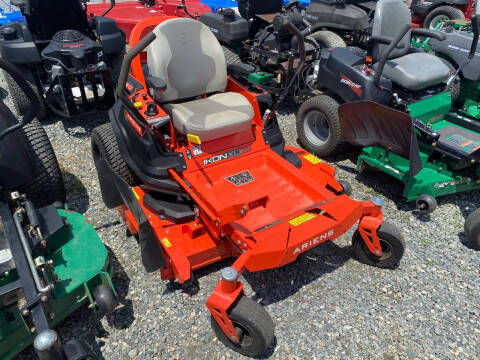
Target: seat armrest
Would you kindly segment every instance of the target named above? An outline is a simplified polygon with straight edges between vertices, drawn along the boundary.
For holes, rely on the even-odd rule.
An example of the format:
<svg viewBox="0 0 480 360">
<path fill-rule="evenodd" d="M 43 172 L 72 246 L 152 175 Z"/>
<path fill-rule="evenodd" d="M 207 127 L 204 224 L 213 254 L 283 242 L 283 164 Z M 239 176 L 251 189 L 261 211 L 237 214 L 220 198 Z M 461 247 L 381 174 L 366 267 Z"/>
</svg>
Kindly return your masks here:
<svg viewBox="0 0 480 360">
<path fill-rule="evenodd" d="M 422 28 L 411 29 L 412 35 L 434 38 L 440 41 L 442 41 L 446 40 L 446 35 L 442 32 L 439 31 Z"/>
<path fill-rule="evenodd" d="M 167 89 L 167 85 L 164 80 L 158 77 L 154 76 L 149 76 L 145 78 L 145 79 L 147 87 L 154 90 L 156 92 L 163 92 Z"/>
<path fill-rule="evenodd" d="M 253 66 L 248 64 L 242 63 L 236 63 L 232 64 L 228 64 L 227 71 L 230 76 L 237 77 L 246 77 L 250 74 L 254 72 L 255 72 L 256 68 Z"/>
</svg>

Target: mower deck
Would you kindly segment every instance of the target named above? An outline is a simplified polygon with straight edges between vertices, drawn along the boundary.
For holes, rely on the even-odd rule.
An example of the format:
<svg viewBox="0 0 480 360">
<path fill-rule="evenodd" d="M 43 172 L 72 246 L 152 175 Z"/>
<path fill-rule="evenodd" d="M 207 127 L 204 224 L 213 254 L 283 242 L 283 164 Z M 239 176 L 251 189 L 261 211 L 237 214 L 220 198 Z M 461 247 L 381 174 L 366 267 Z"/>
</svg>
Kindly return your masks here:
<svg viewBox="0 0 480 360">
<path fill-rule="evenodd" d="M 59 214 L 67 220 L 70 228 L 65 227 L 53 234 L 48 240 L 48 250 L 44 260 L 53 262 L 54 271 L 58 278 L 54 291 L 54 295 L 46 305 L 49 318 L 49 325 L 53 327 L 62 321 L 81 306 L 87 302 L 95 304 L 91 293 L 96 286 L 104 284 L 113 290 L 113 286 L 110 277 L 112 269 L 106 249 L 93 227 L 87 223 L 82 215 L 65 210 L 59 210 Z M 17 307 L 13 306 L 0 312 L 0 358 L 9 359 L 32 343 L 37 333 L 29 331 L 33 325 L 28 317 L 23 318 Z M 12 272 L 0 282 L 0 286 L 15 283 L 16 272 Z"/>
</svg>

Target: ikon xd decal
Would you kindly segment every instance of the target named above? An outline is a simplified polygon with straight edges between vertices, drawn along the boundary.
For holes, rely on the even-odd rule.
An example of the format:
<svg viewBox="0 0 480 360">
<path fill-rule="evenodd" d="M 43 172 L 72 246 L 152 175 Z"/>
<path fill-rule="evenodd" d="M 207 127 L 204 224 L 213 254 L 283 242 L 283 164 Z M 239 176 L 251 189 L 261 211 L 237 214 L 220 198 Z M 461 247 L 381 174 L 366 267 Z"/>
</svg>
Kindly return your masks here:
<svg viewBox="0 0 480 360">
<path fill-rule="evenodd" d="M 362 89 L 361 91 L 362 86 L 361 85 L 356 83 L 351 80 L 346 76 L 342 74 L 341 73 L 341 78 L 340 82 L 350 87 L 353 92 L 359 97 L 363 96 L 362 95 Z"/>
<path fill-rule="evenodd" d="M 293 252 L 293 255 L 303 252 L 333 237 L 334 233 L 334 232 L 333 228 L 327 232 L 312 239 L 296 247 Z"/>
<path fill-rule="evenodd" d="M 234 157 L 237 157 L 243 154 L 247 153 L 251 151 L 251 147 L 247 147 L 245 148 L 232 150 L 232 151 L 225 152 L 225 153 L 210 157 L 210 158 L 203 160 L 203 165 L 208 165 L 224 160 Z"/>
</svg>

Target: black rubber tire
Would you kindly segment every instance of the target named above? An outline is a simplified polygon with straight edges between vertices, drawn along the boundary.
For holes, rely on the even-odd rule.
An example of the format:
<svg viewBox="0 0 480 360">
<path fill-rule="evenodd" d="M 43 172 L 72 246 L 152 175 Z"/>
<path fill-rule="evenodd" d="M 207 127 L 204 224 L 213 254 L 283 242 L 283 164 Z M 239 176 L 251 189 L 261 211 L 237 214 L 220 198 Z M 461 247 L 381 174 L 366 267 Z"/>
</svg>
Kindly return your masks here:
<svg viewBox="0 0 480 360">
<path fill-rule="evenodd" d="M 23 116 L 26 112 L 31 106 L 31 104 L 25 93 L 24 93 L 10 75 L 3 71 L 3 74 L 6 80 L 7 85 L 9 93 L 12 99 L 16 112 L 19 116 Z M 26 81 L 30 85 L 37 96 L 39 101 L 40 105 L 38 113 L 36 117 L 40 120 L 42 120 L 46 117 L 48 112 L 45 101 L 43 96 L 39 90 L 36 84 L 35 76 L 33 72 L 29 67 L 16 65 L 17 69 L 23 74 Z"/>
<path fill-rule="evenodd" d="M 111 123 L 105 123 L 93 129 L 91 136 L 91 144 L 93 156 L 95 161 L 99 159 L 105 159 L 115 173 L 123 179 L 128 185 L 133 186 L 137 184 L 137 178 L 127 165 L 122 157 L 113 128 Z"/>
<path fill-rule="evenodd" d="M 424 194 L 422 194 L 417 197 L 416 202 L 416 209 L 425 213 L 430 213 L 434 212 L 437 207 L 438 204 L 435 198 L 430 195 Z"/>
<path fill-rule="evenodd" d="M 34 165 L 34 179 L 19 189 L 20 192 L 26 194 L 28 199 L 33 202 L 36 207 L 41 207 L 58 202 L 65 203 L 66 199 L 66 193 L 62 175 L 57 159 L 50 141 L 43 127 L 37 119 L 33 119 L 31 122 L 23 127 L 23 131 L 29 142 Z"/>
<path fill-rule="evenodd" d="M 222 48 L 225 58 L 227 66 L 231 64 L 239 63 L 243 63 L 242 62 L 239 55 L 235 52 L 228 48 L 224 46 L 222 46 Z"/>
<path fill-rule="evenodd" d="M 246 296 L 241 296 L 231 308 L 229 312 L 229 316 L 234 325 L 243 327 L 250 334 L 254 334 L 251 336 L 241 337 L 239 345 L 233 342 L 227 337 L 218 324 L 215 319 L 211 315 L 211 325 L 217 337 L 223 344 L 237 352 L 246 356 L 255 357 L 262 355 L 269 347 L 273 341 L 274 335 L 274 325 L 272 319 L 263 307 Z"/>
<path fill-rule="evenodd" d="M 430 11 L 425 18 L 424 22 L 423 27 L 427 29 L 430 29 L 431 23 L 434 18 L 440 15 L 443 15 L 451 20 L 464 20 L 465 18 L 465 14 L 459 9 L 458 8 L 446 5 L 447 6 L 440 6 Z"/>
<path fill-rule="evenodd" d="M 454 80 L 450 88 L 450 94 L 453 106 L 455 104 L 460 94 L 461 90 L 461 81 L 460 76 L 457 76 Z M 457 69 L 454 66 L 449 60 L 442 58 L 440 58 L 443 63 L 449 68 L 449 78 L 455 73 Z"/>
<path fill-rule="evenodd" d="M 470 214 L 467 218 L 464 225 L 464 230 L 466 238 L 469 243 L 471 247 L 477 250 L 480 250 L 480 208 Z"/>
<path fill-rule="evenodd" d="M 296 126 L 300 144 L 310 152 L 321 157 L 330 156 L 338 153 L 343 150 L 342 142 L 341 125 L 338 113 L 338 102 L 329 96 L 325 95 L 318 95 L 304 102 L 300 107 L 296 116 Z M 317 123 L 318 117 L 316 121 L 314 112 L 316 112 L 322 122 L 326 122 L 324 127 L 316 132 L 315 134 L 307 122 L 310 121 Z M 321 135 L 318 131 L 325 131 Z M 323 139 L 318 136 L 323 136 Z"/>
<path fill-rule="evenodd" d="M 342 180 L 338 180 L 339 184 L 342 186 L 343 190 L 341 193 L 341 194 L 345 194 L 349 196 L 351 196 L 353 190 L 352 189 L 351 185 L 348 181 Z"/>
<path fill-rule="evenodd" d="M 406 245 L 400 230 L 392 224 L 384 221 L 377 232 L 379 238 L 382 246 L 383 256 L 379 258 L 370 252 L 365 243 L 358 230 L 356 230 L 353 236 L 353 249 L 354 257 L 359 261 L 370 266 L 381 268 L 392 268 L 398 264 L 404 255 Z"/>
<path fill-rule="evenodd" d="M 97 310 L 97 317 L 101 318 L 114 312 L 117 305 L 117 299 L 112 289 L 108 285 L 101 284 L 95 288 L 93 292 L 93 296 Z"/>
<path fill-rule="evenodd" d="M 345 41 L 337 34 L 331 31 L 327 30 L 320 30 L 308 36 L 308 38 L 315 40 L 320 48 L 329 48 L 346 47 Z"/>
</svg>

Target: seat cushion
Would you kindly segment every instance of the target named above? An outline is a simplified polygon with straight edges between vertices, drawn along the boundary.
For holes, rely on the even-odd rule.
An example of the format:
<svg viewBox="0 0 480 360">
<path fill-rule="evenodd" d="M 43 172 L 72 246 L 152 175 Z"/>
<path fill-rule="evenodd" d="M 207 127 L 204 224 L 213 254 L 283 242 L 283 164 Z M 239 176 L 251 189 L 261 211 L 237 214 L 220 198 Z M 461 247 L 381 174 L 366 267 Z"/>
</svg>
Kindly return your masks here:
<svg viewBox="0 0 480 360">
<path fill-rule="evenodd" d="M 166 108 L 170 113 L 172 117 L 173 123 L 176 129 L 183 134 L 188 134 L 197 135 L 202 142 L 209 141 L 244 131 L 252 126 L 252 120 L 254 116 L 254 110 L 247 98 L 242 95 L 237 93 L 228 92 L 213 95 L 207 98 L 178 104 L 168 104 Z"/>
<path fill-rule="evenodd" d="M 438 85 L 447 80 L 449 73 L 449 68 L 437 57 L 433 55 L 425 53 L 412 53 L 390 60 L 388 60 L 385 65 L 383 76 L 389 79 L 393 82 L 409 90 L 414 91 L 424 89 L 431 86 Z M 378 64 L 374 64 L 376 69 Z"/>
</svg>

